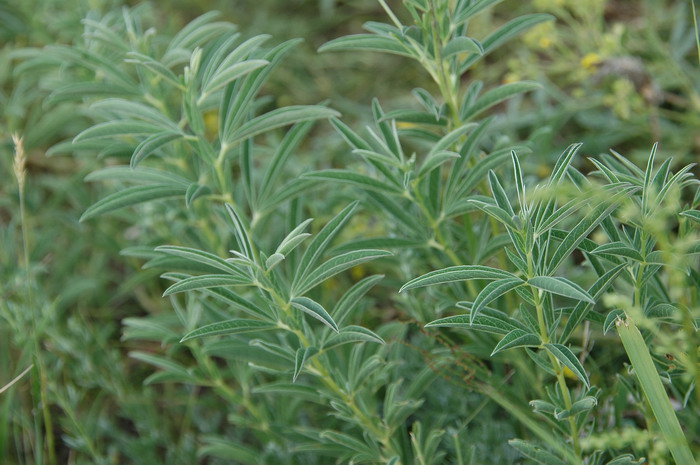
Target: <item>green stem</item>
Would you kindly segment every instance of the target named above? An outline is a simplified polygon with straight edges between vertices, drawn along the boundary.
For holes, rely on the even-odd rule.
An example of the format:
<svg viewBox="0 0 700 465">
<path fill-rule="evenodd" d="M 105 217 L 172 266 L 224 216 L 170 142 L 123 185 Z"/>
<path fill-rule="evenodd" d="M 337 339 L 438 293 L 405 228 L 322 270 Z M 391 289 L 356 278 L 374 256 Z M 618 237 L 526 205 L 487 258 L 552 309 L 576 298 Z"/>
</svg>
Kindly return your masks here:
<svg viewBox="0 0 700 465">
<path fill-rule="evenodd" d="M 573 404 L 570 391 L 567 385 L 563 367 L 559 361 L 554 355 L 547 351 L 548 357 L 554 369 L 559 387 L 560 387 L 566 408 L 571 411 Z M 544 311 L 539 290 L 533 287 L 530 287 L 532 295 L 535 304 L 541 340 L 544 345 L 550 343 L 549 333 L 544 316 Z M 568 420 L 570 432 L 574 449 L 577 459 L 575 463 L 579 464 L 583 463 L 581 459 L 581 449 L 578 426 L 573 416 L 570 416 Z M 535 275 L 532 252 L 527 251 L 528 279 L 533 278 Z"/>
<path fill-rule="evenodd" d="M 357 404 L 353 395 L 344 391 L 335 381 L 330 373 L 322 362 L 316 357 L 311 360 L 312 368 L 325 385 L 345 403 L 353 413 L 360 425 L 377 439 L 388 453 L 387 460 L 393 456 L 400 455 L 394 448 L 390 441 L 391 431 L 381 425 L 381 420 L 377 420 L 373 419 L 363 411 Z M 274 301 L 293 322 L 293 310 L 290 302 L 286 301 L 276 290 L 268 288 L 262 288 L 268 292 Z M 303 347 L 310 347 L 311 343 L 306 336 L 303 331 L 297 328 L 291 328 L 291 330 L 298 338 Z"/>
<path fill-rule="evenodd" d="M 45 364 L 42 356 L 40 338 L 37 323 L 41 315 L 33 300 L 32 279 L 30 268 L 29 245 L 29 235 L 26 214 L 25 189 L 26 173 L 24 169 L 24 161 L 26 156 L 21 138 L 15 136 L 16 154 L 16 160 L 20 160 L 16 169 L 16 174 L 18 181 L 18 189 L 20 216 L 20 226 L 22 235 L 23 263 L 25 275 L 26 297 L 28 305 L 32 314 L 31 324 L 32 330 L 32 341 L 34 352 L 34 362 L 39 375 L 40 399 L 49 464 L 56 465 L 55 443 L 51 412 L 49 406 L 47 385 L 48 381 Z"/>
</svg>

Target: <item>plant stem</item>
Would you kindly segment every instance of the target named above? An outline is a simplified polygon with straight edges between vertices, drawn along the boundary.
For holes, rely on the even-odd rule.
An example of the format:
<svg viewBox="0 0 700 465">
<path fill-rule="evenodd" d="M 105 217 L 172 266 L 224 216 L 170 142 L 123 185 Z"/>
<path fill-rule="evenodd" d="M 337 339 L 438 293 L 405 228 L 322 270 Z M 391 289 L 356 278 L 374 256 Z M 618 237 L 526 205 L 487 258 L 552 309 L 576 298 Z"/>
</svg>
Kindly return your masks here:
<svg viewBox="0 0 700 465">
<path fill-rule="evenodd" d="M 551 364 L 554 369 L 559 387 L 560 387 L 566 408 L 570 411 L 573 405 L 570 391 L 567 385 L 563 367 L 557 358 L 548 351 L 546 351 Z M 546 322 L 544 318 L 544 311 L 540 295 L 540 291 L 534 287 L 530 287 L 536 310 L 541 339 L 543 344 L 547 344 L 550 342 L 549 333 Z M 577 457 L 577 464 L 582 463 L 581 454 L 581 450 L 578 427 L 574 416 L 570 416 L 568 420 L 574 451 Z M 527 253 L 528 279 L 533 278 L 535 274 L 532 251 L 528 249 Z"/>
<path fill-rule="evenodd" d="M 49 408 L 46 370 L 41 351 L 40 338 L 37 323 L 41 315 L 33 300 L 32 281 L 29 252 L 29 233 L 27 224 L 25 198 L 26 176 L 26 156 L 22 138 L 17 135 L 12 136 L 15 147 L 14 171 L 18 182 L 18 191 L 20 215 L 20 226 L 22 234 L 23 264 L 25 275 L 26 297 L 28 305 L 32 314 L 31 324 L 32 328 L 32 341 L 34 352 L 35 363 L 39 376 L 40 399 L 49 464 L 56 465 L 55 444 L 51 413 Z"/>
</svg>

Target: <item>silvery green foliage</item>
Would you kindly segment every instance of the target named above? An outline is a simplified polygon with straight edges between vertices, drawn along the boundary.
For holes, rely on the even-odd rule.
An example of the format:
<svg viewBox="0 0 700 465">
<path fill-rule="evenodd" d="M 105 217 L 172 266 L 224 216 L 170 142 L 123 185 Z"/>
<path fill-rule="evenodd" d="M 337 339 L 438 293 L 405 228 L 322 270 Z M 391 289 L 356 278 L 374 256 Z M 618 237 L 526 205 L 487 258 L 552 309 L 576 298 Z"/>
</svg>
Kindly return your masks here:
<svg viewBox="0 0 700 465">
<path fill-rule="evenodd" d="M 95 124 L 51 151 L 98 154 L 107 166 L 88 175 L 88 180 L 108 183 L 111 190 L 84 213 L 82 222 L 109 214 L 124 223 L 135 244 L 122 253 L 145 269 L 127 289 L 149 282 L 145 303 L 162 300 L 153 294 L 155 271 L 167 282 L 165 313 L 158 303 L 148 316 L 124 319 L 124 338 L 137 345 L 130 357 L 154 368 L 144 382 L 188 399 L 191 419 L 198 456 L 250 464 L 370 463 L 416 465 L 516 460 L 516 453 L 537 464 L 636 463 L 628 449 L 587 447 L 585 440 L 601 432 L 616 389 L 644 406 L 644 393 L 621 362 L 611 368 L 591 354 L 591 339 L 614 327 L 621 315 L 648 318 L 649 332 L 664 344 L 665 324 L 682 324 L 675 357 L 684 361 L 678 372 L 660 365 L 675 397 L 684 399 L 683 418 L 692 432 L 698 406 L 693 391 L 699 373 L 691 350 L 696 339 L 698 286 L 697 183 L 687 166 L 673 173 L 670 159 L 655 168 L 655 148 L 644 171 L 617 153 L 594 161 L 596 172 L 584 174 L 575 159 L 578 144 L 565 150 L 545 181 L 534 182 L 525 163 L 529 148 L 498 139 L 493 129 L 499 103 L 538 88 L 535 83 L 521 82 L 492 87 L 476 81 L 463 86 L 468 70 L 497 48 L 548 17 L 542 14 L 515 18 L 482 38 L 469 37 L 469 25 L 498 0 L 404 0 L 405 13 L 396 13 L 380 0 L 391 23 L 366 23 L 367 33 L 335 39 L 320 48 L 323 52 L 366 50 L 391 53 L 418 61 L 438 92 L 414 89 L 415 107 L 385 111 L 376 99 L 370 109 L 373 125 L 356 131 L 327 105 L 274 107 L 264 95 L 265 81 L 293 50 L 296 40 L 274 45 L 268 36 L 241 38 L 232 24 L 217 21 L 214 13 L 197 18 L 173 37 L 163 37 L 144 25 L 137 9 L 87 22 L 83 45 L 53 46 L 24 64 L 25 70 L 59 67 L 66 77 L 54 87 L 51 101 L 80 101 Z M 314 125 L 328 119 L 359 162 L 336 169 L 304 169 L 297 160 L 307 151 L 305 142 Z M 497 437 L 503 409 L 523 427 L 504 429 L 513 449 L 485 450 L 475 435 Z M 348 224 L 371 220 L 381 223 L 382 236 L 348 238 Z M 338 203 L 335 197 L 319 200 L 319 191 L 347 186 L 359 201 Z M 361 265 L 370 271 L 352 282 L 346 271 Z M 620 373 L 617 381 L 600 377 L 600 373 Z M 317 221 L 308 212 L 321 210 Z"/>
</svg>

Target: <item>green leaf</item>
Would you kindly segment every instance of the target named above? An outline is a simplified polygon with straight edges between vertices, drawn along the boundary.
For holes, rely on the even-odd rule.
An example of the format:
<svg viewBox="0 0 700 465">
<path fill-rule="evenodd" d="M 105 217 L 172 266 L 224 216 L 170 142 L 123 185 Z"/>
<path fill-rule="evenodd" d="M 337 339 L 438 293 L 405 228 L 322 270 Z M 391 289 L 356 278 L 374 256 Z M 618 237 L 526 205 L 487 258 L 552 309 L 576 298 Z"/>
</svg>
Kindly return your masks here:
<svg viewBox="0 0 700 465">
<path fill-rule="evenodd" d="M 135 136 L 148 135 L 162 132 L 162 127 L 154 124 L 141 121 L 131 120 L 115 120 L 95 125 L 83 131 L 74 138 L 74 142 L 86 141 L 90 140 L 128 136 Z"/>
<path fill-rule="evenodd" d="M 356 283 L 349 289 L 345 293 L 336 304 L 332 312 L 333 317 L 339 325 L 347 318 L 350 313 L 357 305 L 365 294 L 381 280 L 384 278 L 384 275 L 373 275 L 364 278 Z"/>
<path fill-rule="evenodd" d="M 700 224 L 700 211 L 696 210 L 687 210 L 680 213 L 681 216 L 688 218 L 692 221 L 696 223 Z"/>
<path fill-rule="evenodd" d="M 567 279 L 562 277 L 539 276 L 531 278 L 527 281 L 529 285 L 546 291 L 551 293 L 594 304 L 595 302 L 591 296 L 582 288 L 578 285 Z"/>
<path fill-rule="evenodd" d="M 162 132 L 160 133 L 154 134 L 143 140 L 136 148 L 130 160 L 130 167 L 134 168 L 142 161 L 162 147 L 173 141 L 182 137 L 182 133 L 170 132 Z"/>
<path fill-rule="evenodd" d="M 362 250 L 352 251 L 332 258 L 322 264 L 294 287 L 292 292 L 297 295 L 301 295 L 331 277 L 343 271 L 359 264 L 364 263 L 382 257 L 393 255 L 391 252 L 380 250 L 373 250 Z"/>
<path fill-rule="evenodd" d="M 295 360 L 295 364 L 293 378 L 293 382 L 296 382 L 297 378 L 301 372 L 306 362 L 318 352 L 318 348 L 312 346 L 304 348 L 299 348 L 296 353 Z"/>
<path fill-rule="evenodd" d="M 304 139 L 314 124 L 314 121 L 307 121 L 293 126 L 285 135 L 283 139 L 277 145 L 273 157 L 264 174 L 260 187 L 258 201 L 262 201 L 270 197 L 273 191 L 279 184 L 278 182 L 283 173 L 283 170 L 290 156 L 298 147 Z M 335 118 L 331 121 L 337 121 Z"/>
<path fill-rule="evenodd" d="M 610 202 L 602 203 L 594 207 L 592 211 L 575 226 L 565 237 L 553 254 L 548 265 L 548 272 L 553 274 L 561 264 L 596 227 L 615 209 L 624 196 L 628 196 L 627 192 L 615 195 Z"/>
<path fill-rule="evenodd" d="M 345 208 L 326 224 L 326 226 L 315 236 L 305 252 L 297 267 L 294 280 L 292 287 L 296 287 L 296 284 L 302 280 L 311 272 L 312 268 L 329 246 L 331 242 L 342 229 L 348 221 L 357 206 L 358 201 L 352 203 Z"/>
<path fill-rule="evenodd" d="M 197 338 L 212 336 L 237 334 L 260 331 L 270 330 L 279 328 L 276 324 L 259 320 L 245 319 L 232 319 L 207 325 L 196 329 L 188 333 L 182 338 L 181 342 Z"/>
<path fill-rule="evenodd" d="M 332 251 L 339 253 L 360 249 L 381 248 L 391 249 L 400 248 L 417 248 L 424 247 L 427 245 L 425 240 L 419 240 L 394 237 L 376 237 L 372 238 L 355 240 L 345 243 L 333 248 Z"/>
<path fill-rule="evenodd" d="M 202 440 L 204 444 L 198 448 L 197 453 L 198 457 L 213 457 L 246 465 L 260 465 L 259 459 L 260 455 L 259 451 L 251 447 L 236 442 L 227 437 L 203 436 Z"/>
<path fill-rule="evenodd" d="M 136 186 L 130 187 L 114 193 L 100 200 L 87 209 L 80 218 L 80 222 L 110 212 L 123 208 L 150 201 L 184 195 L 187 189 L 183 187 L 170 185 L 154 184 L 156 185 Z"/>
<path fill-rule="evenodd" d="M 673 407 L 665 390 L 647 346 L 642 335 L 633 321 L 628 317 L 624 319 L 616 319 L 617 330 L 626 352 L 629 357 L 642 390 L 650 406 L 665 441 L 664 442 L 670 451 L 677 464 L 692 464 L 696 463 Z"/>
<path fill-rule="evenodd" d="M 402 286 L 399 292 L 416 288 L 451 282 L 478 279 L 483 279 L 492 280 L 508 278 L 515 278 L 515 275 L 505 271 L 489 267 L 477 265 L 458 265 L 430 272 L 411 280 Z"/>
<path fill-rule="evenodd" d="M 126 54 L 125 62 L 137 64 L 143 66 L 163 79 L 178 87 L 184 88 L 180 78 L 176 75 L 167 67 L 162 64 L 151 57 L 132 51 Z"/>
<path fill-rule="evenodd" d="M 305 297 L 297 297 L 291 300 L 291 302 L 293 307 L 317 319 L 337 333 L 339 330 L 337 325 L 330 315 L 321 305 L 309 298 Z"/>
<path fill-rule="evenodd" d="M 163 297 L 177 293 L 214 287 L 249 285 L 251 285 L 251 281 L 237 276 L 227 275 L 206 275 L 202 276 L 193 276 L 182 280 L 170 286 L 163 294 Z"/>
<path fill-rule="evenodd" d="M 245 276 L 236 266 L 217 256 L 208 252 L 186 247 L 166 245 L 157 247 L 155 251 L 173 255 L 187 260 L 202 264 L 227 272 L 227 273 L 245 277 Z"/>
<path fill-rule="evenodd" d="M 624 257 L 631 258 L 637 261 L 642 262 L 644 259 L 640 253 L 640 252 L 632 248 L 621 242 L 612 242 L 610 243 L 604 244 L 598 247 L 592 251 L 593 254 L 622 256 Z"/>
<path fill-rule="evenodd" d="M 333 169 L 313 172 L 304 174 L 302 178 L 311 179 L 318 179 L 328 181 L 346 183 L 351 184 L 364 189 L 373 190 L 385 193 L 402 195 L 402 191 L 393 185 L 378 180 L 365 175 L 347 170 Z"/>
<path fill-rule="evenodd" d="M 581 399 L 573 403 L 571 409 L 567 409 L 562 411 L 556 412 L 554 415 L 557 420 L 564 420 L 582 413 L 587 412 L 597 405 L 597 398 L 590 396 L 586 396 Z"/>
<path fill-rule="evenodd" d="M 473 320 L 479 313 L 481 309 L 507 292 L 525 284 L 525 281 L 516 277 L 494 281 L 486 285 L 478 295 L 474 302 L 471 310 L 470 317 Z"/>
<path fill-rule="evenodd" d="M 506 318 L 499 318 L 489 314 L 484 314 L 484 310 L 472 320 L 470 314 L 458 315 L 437 319 L 425 325 L 426 328 L 431 327 L 451 327 L 477 330 L 504 335 L 518 328 Z"/>
<path fill-rule="evenodd" d="M 531 14 L 518 17 L 505 24 L 481 41 L 484 51 L 484 55 L 471 55 L 462 65 L 459 71 L 464 72 L 472 65 L 484 56 L 497 48 L 501 45 L 538 24 L 547 21 L 553 20 L 554 16 L 547 14 Z"/>
<path fill-rule="evenodd" d="M 255 118 L 242 125 L 238 130 L 234 131 L 231 135 L 225 142 L 227 146 L 232 146 L 241 141 L 246 139 L 280 127 L 286 126 L 305 121 L 336 117 L 341 116 L 338 112 L 322 106 L 312 105 L 307 106 L 289 106 L 276 109 Z"/>
<path fill-rule="evenodd" d="M 385 341 L 375 333 L 370 330 L 360 326 L 350 325 L 341 329 L 339 333 L 335 334 L 328 339 L 322 347 L 325 351 L 343 344 L 358 342 L 368 342 L 381 344 L 385 344 Z"/>
<path fill-rule="evenodd" d="M 533 333 L 520 329 L 514 329 L 504 336 L 495 347 L 490 356 L 492 356 L 502 351 L 518 347 L 535 347 L 540 346 L 542 342 L 539 336 Z"/>
<path fill-rule="evenodd" d="M 590 388 L 590 383 L 587 375 L 579 360 L 568 347 L 561 344 L 545 344 L 544 346 L 546 350 L 556 357 L 563 365 L 571 370 L 577 377 L 580 380 L 585 384 L 587 390 Z"/>
<path fill-rule="evenodd" d="M 169 184 L 186 188 L 193 182 L 190 180 L 170 172 L 156 169 L 140 167 L 132 168 L 125 166 L 114 166 L 94 171 L 85 177 L 85 181 L 117 181 L 154 184 Z"/>
<path fill-rule="evenodd" d="M 518 439 L 512 439 L 507 442 L 514 448 L 517 449 L 520 453 L 539 464 L 544 465 L 567 465 L 567 463 L 550 452 L 540 447 Z"/>
<path fill-rule="evenodd" d="M 463 5 L 469 5 L 458 11 L 453 21 L 456 25 L 468 20 L 482 11 L 501 2 L 503 0 L 480 0 L 475 2 L 467 3 Z"/>
<path fill-rule="evenodd" d="M 226 203 L 225 208 L 234 227 L 234 231 L 238 244 L 241 249 L 240 251 L 249 259 L 253 260 L 254 256 L 252 243 L 246 229 L 245 224 L 233 205 Z"/>
<path fill-rule="evenodd" d="M 223 88 L 231 82 L 257 69 L 269 64 L 269 61 L 265 60 L 256 59 L 236 63 L 221 70 L 217 70 L 213 77 L 205 85 L 202 90 L 202 97 L 200 97 L 200 101 L 207 95 L 215 92 Z"/>
<path fill-rule="evenodd" d="M 405 46 L 396 38 L 371 34 L 355 34 L 335 39 L 328 42 L 321 46 L 318 50 L 320 52 L 337 51 L 365 50 L 369 51 L 382 52 L 410 57 L 413 55 L 408 52 Z"/>
<path fill-rule="evenodd" d="M 465 121 L 472 119 L 488 109 L 518 94 L 541 88 L 539 83 L 532 81 L 523 81 L 502 85 L 487 92 L 477 99 L 475 103 L 463 111 L 462 119 Z"/>
<path fill-rule="evenodd" d="M 197 383 L 198 379 L 187 369 L 181 365 L 164 357 L 159 356 L 144 352 L 137 351 L 129 352 L 129 357 L 136 359 L 154 366 L 161 369 L 167 374 L 172 375 L 171 379 L 181 382 Z"/>
<path fill-rule="evenodd" d="M 185 196 L 186 207 L 190 208 L 192 204 L 197 198 L 210 194 L 211 190 L 209 186 L 192 183 L 187 189 Z"/>
<path fill-rule="evenodd" d="M 513 219 L 513 215 L 509 214 L 507 211 L 500 207 L 476 200 L 470 200 L 469 203 L 477 207 L 477 208 L 511 229 L 516 231 L 520 229 Z"/>
<path fill-rule="evenodd" d="M 473 53 L 481 55 L 485 52 L 480 42 L 472 38 L 462 36 L 460 37 L 456 37 L 452 39 L 443 47 L 442 52 L 443 58 L 448 58 L 453 55 L 465 53 Z"/>
<path fill-rule="evenodd" d="M 275 253 L 284 255 L 288 255 L 292 251 L 311 234 L 302 232 L 313 219 L 310 218 L 304 221 L 300 224 L 285 237 L 278 247 Z"/>
<path fill-rule="evenodd" d="M 439 152 L 429 154 L 420 168 L 417 177 L 421 178 L 430 172 L 444 163 L 450 160 L 461 157 L 458 153 L 447 151 L 441 151 Z"/>
<path fill-rule="evenodd" d="M 609 270 L 594 283 L 587 293 L 592 296 L 595 301 L 600 300 L 609 287 L 626 267 L 626 264 L 621 264 L 610 270 Z M 587 316 L 593 304 L 581 301 L 576 306 L 573 310 L 562 332 L 559 342 L 563 342 L 567 340 L 576 328 Z"/>
</svg>

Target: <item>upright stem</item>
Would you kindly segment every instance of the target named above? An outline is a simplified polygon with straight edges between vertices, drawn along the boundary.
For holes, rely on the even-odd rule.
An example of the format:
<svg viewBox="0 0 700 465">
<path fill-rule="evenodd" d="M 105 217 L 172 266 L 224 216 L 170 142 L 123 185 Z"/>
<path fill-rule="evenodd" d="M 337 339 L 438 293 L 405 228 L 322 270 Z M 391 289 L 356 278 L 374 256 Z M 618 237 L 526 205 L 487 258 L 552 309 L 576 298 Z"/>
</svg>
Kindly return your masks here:
<svg viewBox="0 0 700 465">
<path fill-rule="evenodd" d="M 32 341 L 34 352 L 35 365 L 39 375 L 39 380 L 41 411 L 43 416 L 44 429 L 48 454 L 48 460 L 51 465 L 56 465 L 55 444 L 51 413 L 49 408 L 46 370 L 41 351 L 40 337 L 38 331 L 37 323 L 40 317 L 40 313 L 33 300 L 32 280 L 30 268 L 29 245 L 29 234 L 27 225 L 25 201 L 26 165 L 26 155 L 22 139 L 17 135 L 13 135 L 13 140 L 15 147 L 14 172 L 18 182 L 18 191 L 20 215 L 20 226 L 22 234 L 23 266 L 25 272 L 26 300 L 32 314 L 31 324 L 32 328 Z"/>
<path fill-rule="evenodd" d="M 554 369 L 559 387 L 561 391 L 566 408 L 571 411 L 573 404 L 570 392 L 567 385 L 563 367 L 557 358 L 552 355 L 549 351 L 546 351 L 549 359 Z M 532 296 L 535 304 L 541 340 L 544 345 L 550 343 L 549 333 L 544 316 L 544 310 L 541 299 L 539 290 L 531 287 Z M 577 459 L 577 463 L 582 463 L 581 456 L 581 450 L 578 426 L 573 416 L 570 416 L 568 420 L 570 431 L 574 449 Z M 529 249 L 527 253 L 528 279 L 533 278 L 535 275 L 532 253 Z"/>
</svg>

